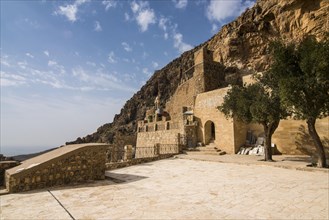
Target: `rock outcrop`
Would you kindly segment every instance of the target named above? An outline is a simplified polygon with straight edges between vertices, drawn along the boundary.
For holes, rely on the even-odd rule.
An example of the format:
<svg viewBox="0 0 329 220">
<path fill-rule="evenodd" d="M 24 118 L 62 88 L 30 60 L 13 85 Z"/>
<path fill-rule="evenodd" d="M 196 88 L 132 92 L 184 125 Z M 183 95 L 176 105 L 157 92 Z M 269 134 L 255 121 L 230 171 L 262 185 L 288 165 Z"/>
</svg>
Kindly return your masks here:
<svg viewBox="0 0 329 220">
<path fill-rule="evenodd" d="M 119 114 L 115 115 L 114 119 L 112 123 L 105 124 L 98 128 L 96 132 L 68 143 L 83 143 L 94 142 L 113 143 L 118 145 L 131 144 L 135 145 L 137 121 L 144 118 L 147 108 L 151 107 L 155 98 L 160 91 L 161 94 L 161 105 L 165 105 L 177 88 L 182 77 L 180 73 L 186 71 L 194 65 L 193 60 L 194 52 L 204 46 L 213 51 L 214 51 L 214 60 L 221 63 L 226 67 L 224 68 L 226 84 L 235 82 L 238 77 L 252 73 L 265 71 L 269 67 L 270 61 L 268 50 L 270 42 L 279 39 L 288 43 L 292 41 L 299 41 L 306 35 L 315 35 L 318 39 L 322 39 L 329 30 L 329 0 L 258 0 L 252 8 L 247 10 L 239 17 L 234 21 L 222 27 L 220 31 L 210 39 L 191 50 L 184 53 L 178 58 L 174 60 L 160 70 L 156 71 L 154 74 L 138 92 L 129 100 L 126 103 Z"/>
</svg>

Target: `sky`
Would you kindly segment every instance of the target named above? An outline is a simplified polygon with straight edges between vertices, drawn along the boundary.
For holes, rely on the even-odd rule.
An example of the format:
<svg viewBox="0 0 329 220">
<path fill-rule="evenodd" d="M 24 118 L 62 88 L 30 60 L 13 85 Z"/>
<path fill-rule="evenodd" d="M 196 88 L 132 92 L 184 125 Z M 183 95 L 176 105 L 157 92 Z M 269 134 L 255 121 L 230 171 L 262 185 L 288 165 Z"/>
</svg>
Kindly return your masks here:
<svg viewBox="0 0 329 220">
<path fill-rule="evenodd" d="M 29 153 L 62 145 L 67 141 L 71 141 L 96 131 L 98 127 L 113 120 L 114 115 L 118 113 L 126 101 L 145 84 L 155 70 L 160 69 L 185 51 L 189 50 L 212 37 L 225 24 L 235 19 L 247 8 L 255 3 L 250 0 L 159 0 L 155 1 L 93 0 L 75 0 L 65 1 L 43 0 L 24 1 L 1 0 L 1 43 L 0 47 L 1 57 L 1 153 L 7 155 Z"/>
</svg>

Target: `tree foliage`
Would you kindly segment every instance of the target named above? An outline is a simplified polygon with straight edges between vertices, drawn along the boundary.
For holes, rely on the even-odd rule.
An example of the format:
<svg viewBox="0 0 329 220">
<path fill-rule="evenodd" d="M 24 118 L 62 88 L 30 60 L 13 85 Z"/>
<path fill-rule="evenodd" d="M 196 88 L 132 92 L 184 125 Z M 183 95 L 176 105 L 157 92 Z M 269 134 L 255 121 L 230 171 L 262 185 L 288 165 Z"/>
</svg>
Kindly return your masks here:
<svg viewBox="0 0 329 220">
<path fill-rule="evenodd" d="M 265 81 L 273 82 L 278 90 L 283 105 L 292 112 L 295 119 L 299 119 L 306 120 L 309 132 L 312 137 L 317 149 L 319 158 L 319 167 L 327 167 L 323 146 L 316 130 L 315 125 L 316 119 L 325 117 L 329 115 L 329 40 L 327 38 L 320 42 L 317 41 L 315 37 L 309 36 L 302 40 L 299 44 L 294 43 L 287 45 L 281 42 L 276 42 L 272 44 L 273 63 L 266 75 Z"/>
<path fill-rule="evenodd" d="M 328 40 L 318 43 L 314 37 L 306 37 L 299 45 L 293 44 L 286 46 L 281 42 L 276 42 L 272 44 L 272 52 L 274 61 L 270 69 L 267 74 L 268 78 L 272 78 L 272 81 L 276 81 L 280 91 L 279 93 L 285 106 L 293 112 L 296 119 L 301 119 L 306 120 L 310 118 L 316 119 L 328 116 L 329 112 L 329 44 Z"/>
<path fill-rule="evenodd" d="M 286 117 L 286 112 L 281 106 L 280 99 L 278 95 L 272 90 L 268 87 L 261 83 L 262 77 L 257 77 L 257 82 L 253 84 L 249 85 L 239 86 L 234 86 L 230 89 L 225 97 L 222 105 L 217 108 L 228 117 L 233 117 L 238 119 L 246 123 L 258 123 L 262 125 L 264 129 L 265 139 L 265 161 L 272 161 L 271 140 L 272 136 L 274 132 L 278 126 L 281 119 Z"/>
</svg>

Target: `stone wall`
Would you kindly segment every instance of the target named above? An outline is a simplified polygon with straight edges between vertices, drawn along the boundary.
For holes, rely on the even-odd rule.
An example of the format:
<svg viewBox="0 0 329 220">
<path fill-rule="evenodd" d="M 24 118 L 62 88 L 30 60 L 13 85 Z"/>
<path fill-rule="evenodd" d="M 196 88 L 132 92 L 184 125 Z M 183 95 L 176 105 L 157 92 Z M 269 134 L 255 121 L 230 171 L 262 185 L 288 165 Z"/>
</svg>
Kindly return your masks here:
<svg viewBox="0 0 329 220">
<path fill-rule="evenodd" d="M 295 142 L 299 127 L 304 125 L 307 129 L 307 125 L 305 121 L 299 120 L 288 119 L 284 120 L 281 120 L 279 125 L 272 137 L 272 143 L 276 144 L 277 148 L 281 154 L 304 154 L 299 150 L 298 150 Z M 321 119 L 316 120 L 316 128 L 319 135 L 321 139 L 329 138 L 329 117 Z M 252 131 L 255 136 L 263 135 L 264 131 L 262 126 L 258 124 L 249 124 L 246 129 Z M 249 75 L 243 77 L 243 82 L 248 84 L 254 83 L 254 79 Z"/>
<path fill-rule="evenodd" d="M 3 186 L 4 185 L 5 175 L 5 170 L 9 169 L 16 166 L 20 165 L 20 162 L 16 161 L 0 161 L 0 186 Z"/>
<path fill-rule="evenodd" d="M 237 147 L 235 142 L 235 138 L 234 127 L 233 119 L 226 119 L 224 115 L 217 108 L 223 101 L 223 99 L 227 92 L 228 88 L 224 88 L 200 94 L 196 97 L 194 115 L 198 123 L 198 141 L 204 144 L 209 144 L 205 143 L 207 134 L 205 128 L 205 124 L 209 121 L 213 122 L 215 126 L 215 137 L 214 143 L 221 149 L 229 153 L 235 153 Z"/>
<path fill-rule="evenodd" d="M 284 154 L 302 154 L 302 152 L 301 151 L 297 149 L 297 146 L 295 142 L 296 140 L 296 136 L 300 127 L 301 126 L 305 126 L 307 132 L 307 125 L 305 121 L 288 119 L 289 120 L 281 120 L 279 127 L 277 129 L 274 134 L 272 138 L 272 142 L 276 144 L 279 151 Z M 329 136 L 329 117 L 322 119 L 318 119 L 316 123 L 316 128 L 319 135 L 321 139 L 327 138 L 328 140 Z"/>
<path fill-rule="evenodd" d="M 171 117 L 171 121 L 174 123 L 179 123 L 179 129 L 183 132 L 183 108 L 184 106 L 188 107 L 190 106 L 194 106 L 194 104 L 195 98 L 197 94 L 195 89 L 196 87 L 196 83 L 194 78 L 191 78 L 179 86 L 172 97 L 171 97 L 170 101 L 166 103 L 166 111 L 168 111 Z"/>
<path fill-rule="evenodd" d="M 137 139 L 136 148 L 147 147 L 152 147 L 156 144 L 158 143 L 165 144 L 179 144 L 179 130 L 175 129 L 171 129 L 171 130 L 158 131 L 146 132 L 139 132 L 137 135 Z"/>
<path fill-rule="evenodd" d="M 112 170 L 125 167 L 131 166 L 139 164 L 146 163 L 159 160 L 165 159 L 173 157 L 176 153 L 174 154 L 165 154 L 152 157 L 142 158 L 135 158 L 130 160 L 114 163 L 106 163 L 106 170 Z"/>
<path fill-rule="evenodd" d="M 217 62 L 205 62 L 204 65 L 204 75 L 205 89 L 206 93 L 207 91 L 211 91 L 226 86 L 225 78 L 225 74 L 224 69 L 225 67 L 221 64 Z"/>
<path fill-rule="evenodd" d="M 79 144 L 77 145 L 70 145 L 64 146 L 52 151 L 30 159 L 25 161 L 19 166 L 13 168 L 6 171 L 6 187 L 9 192 L 20 192 L 35 189 L 40 189 L 55 186 L 82 183 L 93 180 L 100 180 L 105 178 L 106 151 L 110 145 L 98 144 Z"/>
</svg>

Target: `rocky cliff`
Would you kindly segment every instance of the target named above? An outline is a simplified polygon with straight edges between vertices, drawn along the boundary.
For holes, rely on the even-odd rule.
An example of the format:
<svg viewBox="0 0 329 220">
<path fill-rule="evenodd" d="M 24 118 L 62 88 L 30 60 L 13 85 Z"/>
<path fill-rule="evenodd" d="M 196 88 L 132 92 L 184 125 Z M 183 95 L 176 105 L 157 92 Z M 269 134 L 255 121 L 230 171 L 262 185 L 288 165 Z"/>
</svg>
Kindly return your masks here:
<svg viewBox="0 0 329 220">
<path fill-rule="evenodd" d="M 114 119 L 112 123 L 105 124 L 98 128 L 96 132 L 87 136 L 68 143 L 108 142 L 120 145 L 129 144 L 135 144 L 136 140 L 136 129 L 137 121 L 143 119 L 147 108 L 151 107 L 155 98 L 159 91 L 161 94 L 161 103 L 163 107 L 175 91 L 181 79 L 180 72 L 187 70 L 194 65 L 194 52 L 204 45 L 214 52 L 214 59 L 225 66 L 226 81 L 232 83 L 236 77 L 252 73 L 256 71 L 261 72 L 267 69 L 270 62 L 270 58 L 268 54 L 268 46 L 271 41 L 279 39 L 286 41 L 284 42 L 298 41 L 308 34 L 314 35 L 319 39 L 323 38 L 326 32 L 329 32 L 329 0 L 258 0 L 252 8 L 248 9 L 239 17 L 234 21 L 222 27 L 220 31 L 210 39 L 191 50 L 184 53 L 178 58 L 174 60 L 160 70 L 155 72 L 143 87 L 129 100 L 126 103 L 119 114 L 115 115 Z"/>
</svg>

